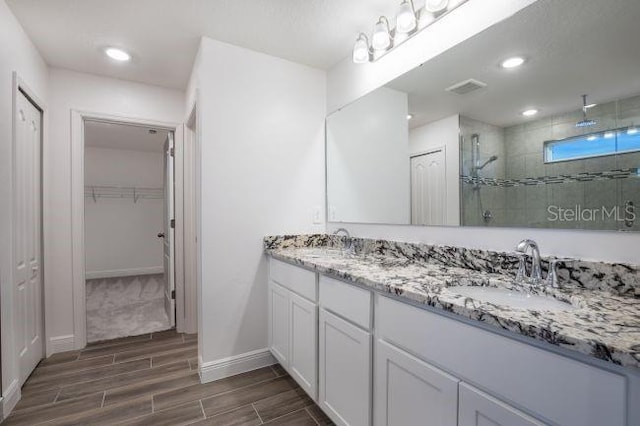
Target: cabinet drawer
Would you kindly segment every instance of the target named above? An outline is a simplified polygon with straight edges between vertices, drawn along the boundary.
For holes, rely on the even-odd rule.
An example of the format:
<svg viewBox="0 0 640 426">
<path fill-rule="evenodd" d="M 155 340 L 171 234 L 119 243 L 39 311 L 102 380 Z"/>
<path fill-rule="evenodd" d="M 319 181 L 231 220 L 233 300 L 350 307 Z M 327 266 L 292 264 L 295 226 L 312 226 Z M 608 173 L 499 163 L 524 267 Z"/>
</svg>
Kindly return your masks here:
<svg viewBox="0 0 640 426">
<path fill-rule="evenodd" d="M 338 280 L 320 275 L 320 303 L 324 308 L 337 314 L 368 330 L 371 330 L 371 304 L 372 292 L 343 282 Z"/>
<path fill-rule="evenodd" d="M 621 376 L 545 350 L 433 313 L 379 295 L 376 299 L 376 335 L 395 344 L 466 381 L 481 387 L 511 405 L 522 408 L 545 420 L 565 426 L 624 426 L 626 421 L 626 378 Z"/>
<path fill-rule="evenodd" d="M 272 258 L 270 262 L 270 279 L 284 287 L 314 302 L 317 302 L 317 282 L 316 273 Z"/>
</svg>

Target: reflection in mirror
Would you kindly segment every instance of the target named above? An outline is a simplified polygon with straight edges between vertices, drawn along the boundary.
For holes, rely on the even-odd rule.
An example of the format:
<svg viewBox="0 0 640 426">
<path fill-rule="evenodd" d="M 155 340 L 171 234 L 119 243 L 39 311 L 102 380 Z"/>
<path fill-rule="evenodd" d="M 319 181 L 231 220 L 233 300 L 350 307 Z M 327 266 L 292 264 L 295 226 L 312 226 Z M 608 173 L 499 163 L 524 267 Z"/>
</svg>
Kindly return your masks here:
<svg viewBox="0 0 640 426">
<path fill-rule="evenodd" d="M 495 227 L 528 227 L 640 231 L 640 218 L 636 219 L 636 207 L 640 202 L 640 55 L 633 55 L 640 32 L 635 17 L 640 16 L 640 2 L 633 0 L 583 2 L 579 0 L 558 2 L 540 0 L 510 18 L 490 28 L 327 117 L 327 208 L 329 221 L 342 222 Z"/>
</svg>

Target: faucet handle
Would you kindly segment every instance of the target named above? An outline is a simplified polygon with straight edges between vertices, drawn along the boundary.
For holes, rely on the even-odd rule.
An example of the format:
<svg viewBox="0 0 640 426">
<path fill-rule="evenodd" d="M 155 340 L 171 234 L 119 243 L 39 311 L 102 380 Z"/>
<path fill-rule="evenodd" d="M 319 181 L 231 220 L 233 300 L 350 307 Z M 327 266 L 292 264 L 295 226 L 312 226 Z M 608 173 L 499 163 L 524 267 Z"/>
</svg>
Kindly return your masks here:
<svg viewBox="0 0 640 426">
<path fill-rule="evenodd" d="M 546 285 L 555 288 L 560 288 L 557 269 L 557 263 L 572 264 L 576 260 L 572 258 L 560 257 L 554 257 L 548 259 L 549 266 L 546 281 Z"/>
<path fill-rule="evenodd" d="M 523 282 L 526 277 L 526 263 L 525 265 L 526 258 L 526 254 L 521 252 L 515 252 L 514 254 L 518 259 L 518 270 L 516 276 L 516 282 L 520 282 L 519 283 Z"/>
</svg>

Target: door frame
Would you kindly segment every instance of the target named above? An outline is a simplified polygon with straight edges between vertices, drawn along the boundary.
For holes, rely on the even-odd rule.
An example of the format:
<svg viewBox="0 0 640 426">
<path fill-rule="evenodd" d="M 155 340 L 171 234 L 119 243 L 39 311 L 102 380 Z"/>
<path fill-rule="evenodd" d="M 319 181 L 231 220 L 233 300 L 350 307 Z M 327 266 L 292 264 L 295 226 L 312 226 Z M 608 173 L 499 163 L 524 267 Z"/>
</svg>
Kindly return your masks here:
<svg viewBox="0 0 640 426">
<path fill-rule="evenodd" d="M 183 145 L 183 125 L 178 123 L 158 121 L 152 119 L 138 118 L 78 110 L 71 110 L 71 221 L 72 271 L 74 340 L 73 345 L 75 349 L 82 349 L 87 345 L 86 316 L 85 242 L 84 181 L 84 150 L 85 146 L 84 135 L 84 125 L 86 121 L 93 121 L 149 127 L 154 127 L 174 132 L 175 144 Z M 177 282 L 182 281 L 176 273 L 176 300 L 184 298 L 184 293 L 178 290 Z M 182 255 L 174 256 L 174 262 L 182 261 Z M 175 187 L 181 192 L 182 188 Z M 176 237 L 178 228 L 176 224 Z M 176 316 L 176 321 L 181 320 Z"/>
<path fill-rule="evenodd" d="M 199 188 L 199 164 L 197 160 L 200 156 L 199 151 L 199 127 L 200 123 L 197 104 L 198 94 L 196 89 L 195 98 L 185 119 L 183 144 L 177 149 L 184 161 L 176 167 L 182 167 L 183 194 L 176 194 L 176 203 L 180 200 L 184 208 L 176 211 L 176 231 L 179 225 L 184 237 L 179 242 L 176 238 L 176 251 L 181 245 L 184 255 L 183 271 L 184 277 L 184 305 L 177 308 L 177 314 L 182 310 L 184 317 L 184 327 L 178 330 L 191 334 L 198 333 L 199 313 L 198 300 L 200 254 L 196 238 L 199 234 L 199 205 L 200 201 Z"/>
<path fill-rule="evenodd" d="M 9 211 L 10 233 L 10 267 L 7 276 L 7 282 L 3 283 L 0 293 L 0 302 L 2 314 L 7 321 L 3 321 L 0 317 L 0 347 L 7 348 L 2 352 L 12 354 L 9 359 L 3 358 L 0 352 L 0 415 L 9 413 L 20 399 L 20 367 L 18 361 L 18 354 L 13 352 L 16 350 L 14 335 L 15 329 L 12 325 L 15 320 L 15 312 L 13 263 L 15 246 L 15 234 L 13 225 L 14 217 L 13 205 L 16 190 L 15 185 L 16 162 L 15 160 L 17 140 L 16 126 L 18 97 L 22 93 L 41 113 L 40 156 L 40 233 L 40 274 L 42 289 L 42 322 L 43 356 L 45 355 L 47 343 L 46 320 L 47 311 L 45 302 L 46 298 L 45 269 L 44 249 L 45 223 L 44 219 L 45 193 L 43 182 L 44 173 L 45 143 L 45 138 L 48 133 L 47 121 L 48 113 L 47 106 L 31 87 L 24 81 L 19 73 L 15 71 L 12 74 L 12 112 L 11 123 L 12 127 L 11 146 L 11 183 L 11 206 Z M 5 387 L 3 382 L 7 379 L 11 379 L 10 383 Z M 3 296 L 8 296 L 6 300 Z"/>
</svg>

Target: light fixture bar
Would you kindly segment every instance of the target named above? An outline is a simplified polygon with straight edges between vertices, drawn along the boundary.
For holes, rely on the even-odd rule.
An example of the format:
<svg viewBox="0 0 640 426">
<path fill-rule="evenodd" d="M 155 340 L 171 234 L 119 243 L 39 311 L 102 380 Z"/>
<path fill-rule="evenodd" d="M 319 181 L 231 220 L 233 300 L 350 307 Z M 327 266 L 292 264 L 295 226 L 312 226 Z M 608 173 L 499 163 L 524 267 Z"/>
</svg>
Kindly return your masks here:
<svg viewBox="0 0 640 426">
<path fill-rule="evenodd" d="M 368 42 L 368 38 L 364 37 L 367 41 L 369 56 L 368 60 L 363 60 L 364 54 L 355 55 L 357 49 L 361 53 L 363 36 L 362 32 L 358 37 L 354 46 L 353 63 L 359 63 L 374 62 L 382 57 L 418 33 L 444 17 L 469 0 L 431 0 L 427 2 L 428 6 L 416 11 L 412 0 L 403 0 L 400 5 L 395 20 L 395 27 L 391 28 L 386 17 L 381 16 L 374 27 L 370 46 Z"/>
</svg>

